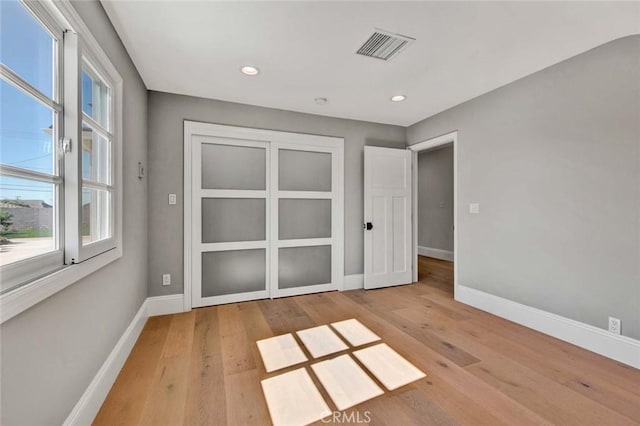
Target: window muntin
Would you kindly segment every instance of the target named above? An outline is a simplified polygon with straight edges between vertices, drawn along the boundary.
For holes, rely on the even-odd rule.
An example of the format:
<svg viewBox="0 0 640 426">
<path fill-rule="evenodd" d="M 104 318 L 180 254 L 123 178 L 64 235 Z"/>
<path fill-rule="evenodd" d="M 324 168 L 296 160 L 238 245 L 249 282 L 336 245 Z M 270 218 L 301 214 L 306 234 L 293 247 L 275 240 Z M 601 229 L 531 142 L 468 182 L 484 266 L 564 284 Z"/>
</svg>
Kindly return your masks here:
<svg viewBox="0 0 640 426">
<path fill-rule="evenodd" d="M 108 129 L 112 122 L 111 95 L 111 88 L 98 75 L 92 68 L 91 64 L 85 59 L 82 66 L 81 83 L 83 120 L 82 125 L 82 150 L 80 160 L 83 186 L 81 200 L 81 238 L 83 246 L 113 237 L 111 219 L 113 214 L 112 157 L 113 150 L 112 145 L 113 136 Z"/>
</svg>

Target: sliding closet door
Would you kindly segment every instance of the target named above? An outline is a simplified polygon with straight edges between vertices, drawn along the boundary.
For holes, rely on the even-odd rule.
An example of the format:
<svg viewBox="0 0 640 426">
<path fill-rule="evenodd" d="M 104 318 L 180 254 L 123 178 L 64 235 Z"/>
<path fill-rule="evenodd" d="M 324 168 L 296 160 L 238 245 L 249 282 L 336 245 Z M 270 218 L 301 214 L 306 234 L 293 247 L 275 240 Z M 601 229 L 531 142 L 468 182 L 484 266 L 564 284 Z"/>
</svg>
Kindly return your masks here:
<svg viewBox="0 0 640 426">
<path fill-rule="evenodd" d="M 278 297 L 340 289 L 342 282 L 342 263 L 343 259 L 341 238 L 342 232 L 342 163 L 339 150 L 335 147 L 301 146 L 297 144 L 271 143 L 271 152 L 271 297 Z"/>
<path fill-rule="evenodd" d="M 185 308 L 197 307 L 342 289 L 344 276 L 344 140 L 340 138 L 228 126 L 185 121 Z"/>
<path fill-rule="evenodd" d="M 269 217 L 270 201 L 269 167 L 270 155 L 268 142 L 235 139 L 205 136 L 194 136 L 192 148 L 192 269 L 192 306 L 195 307 L 257 299 L 269 297 L 269 266 L 270 258 L 269 235 Z"/>
</svg>

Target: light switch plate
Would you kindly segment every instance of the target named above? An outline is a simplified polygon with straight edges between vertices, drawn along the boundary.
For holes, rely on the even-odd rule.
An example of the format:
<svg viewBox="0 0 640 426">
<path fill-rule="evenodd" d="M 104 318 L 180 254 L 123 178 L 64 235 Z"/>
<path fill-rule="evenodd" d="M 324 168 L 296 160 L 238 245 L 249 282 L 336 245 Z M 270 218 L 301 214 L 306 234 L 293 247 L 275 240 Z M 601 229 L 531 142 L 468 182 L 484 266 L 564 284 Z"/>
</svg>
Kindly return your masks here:
<svg viewBox="0 0 640 426">
<path fill-rule="evenodd" d="M 169 194 L 169 200 L 168 198 L 169 205 L 176 205 L 177 203 L 177 195 L 175 194 Z"/>
<path fill-rule="evenodd" d="M 470 203 L 469 206 L 469 212 L 472 214 L 479 214 L 479 203 Z"/>
</svg>

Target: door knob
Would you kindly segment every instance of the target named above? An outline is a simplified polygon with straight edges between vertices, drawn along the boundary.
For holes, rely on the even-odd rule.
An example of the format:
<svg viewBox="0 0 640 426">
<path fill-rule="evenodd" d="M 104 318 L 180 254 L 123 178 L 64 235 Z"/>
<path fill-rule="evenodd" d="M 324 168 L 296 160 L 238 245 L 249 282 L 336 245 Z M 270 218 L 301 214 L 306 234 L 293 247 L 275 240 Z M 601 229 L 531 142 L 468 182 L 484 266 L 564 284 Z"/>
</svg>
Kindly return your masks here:
<svg viewBox="0 0 640 426">
<path fill-rule="evenodd" d="M 373 228 L 373 224 L 370 222 L 366 222 L 364 226 L 364 229 L 367 230 L 371 230 Z"/>
</svg>

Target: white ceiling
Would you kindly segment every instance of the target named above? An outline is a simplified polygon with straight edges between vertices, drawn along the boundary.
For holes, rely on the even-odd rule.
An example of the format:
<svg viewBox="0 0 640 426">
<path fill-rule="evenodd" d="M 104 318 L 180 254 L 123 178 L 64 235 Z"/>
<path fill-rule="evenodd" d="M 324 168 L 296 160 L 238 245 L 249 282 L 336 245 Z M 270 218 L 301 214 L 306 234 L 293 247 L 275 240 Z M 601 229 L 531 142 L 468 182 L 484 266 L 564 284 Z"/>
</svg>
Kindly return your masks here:
<svg viewBox="0 0 640 426">
<path fill-rule="evenodd" d="M 599 45 L 623 36 L 640 33 L 640 2 L 265 2 L 101 1 L 149 89 L 323 115 L 407 126 L 427 117 Z M 354 54 L 375 27 L 411 36 L 418 39 L 397 57 L 387 62 Z M 245 64 L 257 65 L 262 71 L 258 77 L 246 77 L 238 71 Z M 407 95 L 406 102 L 391 103 L 389 97 L 399 93 Z M 321 106 L 314 103 L 316 97 L 328 97 L 329 103 Z"/>
</svg>

